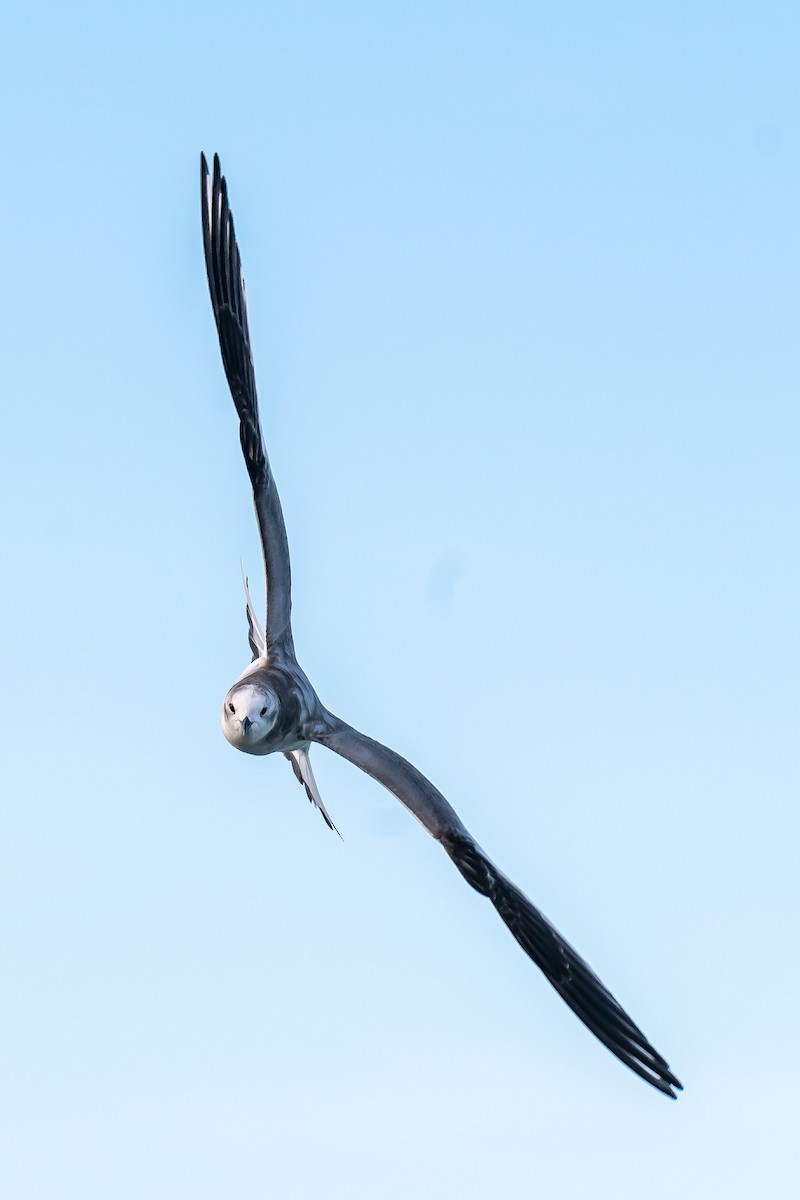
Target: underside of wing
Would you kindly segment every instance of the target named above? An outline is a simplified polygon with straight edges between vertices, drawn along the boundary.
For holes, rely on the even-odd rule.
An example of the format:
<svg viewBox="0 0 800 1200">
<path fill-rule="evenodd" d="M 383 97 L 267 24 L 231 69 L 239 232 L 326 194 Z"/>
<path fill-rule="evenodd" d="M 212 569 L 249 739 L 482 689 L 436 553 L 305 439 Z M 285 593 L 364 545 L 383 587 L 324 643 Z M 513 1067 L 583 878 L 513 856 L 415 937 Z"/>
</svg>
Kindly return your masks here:
<svg viewBox="0 0 800 1200">
<path fill-rule="evenodd" d="M 390 749 L 356 731 L 334 716 L 329 727 L 316 740 L 355 764 L 385 786 L 407 808 L 441 844 L 471 887 L 489 899 L 525 953 L 535 962 L 564 1001 L 601 1042 L 629 1068 L 659 1091 L 673 1098 L 682 1086 L 662 1057 L 585 962 L 540 911 L 483 853 L 445 798 L 414 766 Z"/>
<path fill-rule="evenodd" d="M 205 258 L 210 295 L 225 373 L 240 423 L 240 442 L 252 488 L 264 558 L 267 595 L 266 641 L 268 648 L 279 645 L 291 648 L 291 580 L 288 545 L 280 502 L 264 444 L 259 414 L 248 319 L 246 292 L 239 250 L 228 200 L 226 179 L 221 175 L 218 155 L 214 156 L 213 175 L 209 174 L 205 157 L 201 155 L 201 184 L 202 218 Z"/>
<path fill-rule="evenodd" d="M 302 747 L 297 750 L 285 752 L 285 757 L 290 760 L 296 778 L 304 787 L 309 801 L 318 809 L 329 829 L 341 835 L 331 819 L 321 798 L 311 765 L 308 748 Z"/>
<path fill-rule="evenodd" d="M 252 662 L 264 657 L 266 650 L 266 640 L 253 606 L 249 588 L 249 580 L 242 570 L 246 602 L 246 614 L 248 625 L 248 640 L 252 654 Z"/>
</svg>

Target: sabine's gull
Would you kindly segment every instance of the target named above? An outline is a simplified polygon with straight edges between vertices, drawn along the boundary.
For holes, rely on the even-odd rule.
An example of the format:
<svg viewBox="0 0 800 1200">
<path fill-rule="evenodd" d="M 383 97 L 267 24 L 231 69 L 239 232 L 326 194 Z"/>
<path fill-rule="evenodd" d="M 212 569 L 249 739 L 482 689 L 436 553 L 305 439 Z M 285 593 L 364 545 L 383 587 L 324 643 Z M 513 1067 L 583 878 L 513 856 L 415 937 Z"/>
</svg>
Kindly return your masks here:
<svg viewBox="0 0 800 1200">
<path fill-rule="evenodd" d="M 585 962 L 552 925 L 482 851 L 443 795 L 409 761 L 353 728 L 325 708 L 297 661 L 292 635 L 290 561 L 285 524 L 260 425 L 243 274 L 225 182 L 216 154 L 211 175 L 201 155 L 202 222 L 207 276 L 224 369 L 240 422 L 241 447 L 252 486 L 266 576 L 266 623 L 262 630 L 245 580 L 246 606 L 252 661 L 225 696 L 220 720 L 225 738 L 237 749 L 257 756 L 281 751 L 290 761 L 296 776 L 330 828 L 335 828 L 319 794 L 309 758 L 310 744 L 317 743 L 343 756 L 387 788 L 441 845 L 470 886 L 490 900 L 517 941 L 576 1015 L 615 1056 L 649 1084 L 672 1098 L 682 1086 L 666 1062 Z"/>
</svg>

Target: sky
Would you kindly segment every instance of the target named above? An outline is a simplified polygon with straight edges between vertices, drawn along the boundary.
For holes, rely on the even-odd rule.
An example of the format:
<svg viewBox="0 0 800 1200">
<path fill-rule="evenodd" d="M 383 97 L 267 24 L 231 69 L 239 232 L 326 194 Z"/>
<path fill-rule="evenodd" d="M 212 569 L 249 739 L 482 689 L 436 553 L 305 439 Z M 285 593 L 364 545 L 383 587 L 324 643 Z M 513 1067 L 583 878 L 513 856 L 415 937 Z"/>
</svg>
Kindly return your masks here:
<svg viewBox="0 0 800 1200">
<path fill-rule="evenodd" d="M 796 1195 L 798 821 L 800 299 L 797 5 L 488 2 L 45 4 L 32 1 L 0 16 L 2 353 L 0 689 L 0 974 L 0 1192 L 19 1200 L 481 1198 L 788 1197 Z M 325 705 L 414 761 L 448 797 L 486 851 L 559 926 L 671 1063 L 687 1090 L 672 1104 L 624 1069 L 572 1015 L 431 838 L 372 780 L 319 747 L 312 755 L 320 790 L 343 839 L 330 835 L 282 759 L 237 755 L 218 730 L 222 697 L 249 659 L 239 561 L 260 589 L 259 545 L 207 293 L 200 232 L 199 151 L 222 155 L 245 268 L 263 424 L 290 536 L 297 653 Z"/>
</svg>

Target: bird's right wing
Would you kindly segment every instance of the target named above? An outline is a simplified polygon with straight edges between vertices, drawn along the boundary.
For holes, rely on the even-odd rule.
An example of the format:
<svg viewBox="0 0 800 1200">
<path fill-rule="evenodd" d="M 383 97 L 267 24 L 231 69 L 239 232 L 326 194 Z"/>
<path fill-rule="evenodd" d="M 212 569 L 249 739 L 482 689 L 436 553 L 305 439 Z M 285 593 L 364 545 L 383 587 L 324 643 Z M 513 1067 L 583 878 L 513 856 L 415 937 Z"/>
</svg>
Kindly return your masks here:
<svg viewBox="0 0 800 1200">
<path fill-rule="evenodd" d="M 251 351 L 245 285 L 225 180 L 221 173 L 218 155 L 214 155 L 213 176 L 209 174 L 205 158 L 201 154 L 201 191 L 203 236 L 208 283 L 225 373 L 240 422 L 240 441 L 252 488 L 264 560 L 267 598 L 266 651 L 278 646 L 292 651 L 291 616 L 291 578 L 288 542 L 279 498 L 266 451 L 259 416 L 253 359 Z"/>
<path fill-rule="evenodd" d="M 499 871 L 472 838 L 446 799 L 411 763 L 333 716 L 326 730 L 314 739 L 356 765 L 383 785 L 420 821 L 429 833 L 439 841 L 468 883 L 479 893 L 489 898 L 521 947 L 542 971 L 568 1006 L 612 1053 L 649 1084 L 673 1098 L 681 1085 L 665 1061 L 590 968 L 547 919 L 508 878 Z"/>
</svg>

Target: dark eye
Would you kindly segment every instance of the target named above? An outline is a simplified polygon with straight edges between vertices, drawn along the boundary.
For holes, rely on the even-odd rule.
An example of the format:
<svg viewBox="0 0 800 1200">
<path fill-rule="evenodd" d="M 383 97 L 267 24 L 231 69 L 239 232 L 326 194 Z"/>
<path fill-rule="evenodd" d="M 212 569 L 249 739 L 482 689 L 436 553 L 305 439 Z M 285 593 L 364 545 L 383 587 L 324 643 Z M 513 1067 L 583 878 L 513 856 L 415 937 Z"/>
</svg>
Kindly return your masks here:
<svg viewBox="0 0 800 1200">
<path fill-rule="evenodd" d="M 233 703 L 229 702 L 228 706 L 229 710 L 232 714 L 235 714 L 235 708 Z"/>
<path fill-rule="evenodd" d="M 262 717 L 266 715 L 267 711 L 267 707 L 265 706 L 260 710 L 260 714 Z"/>
</svg>

